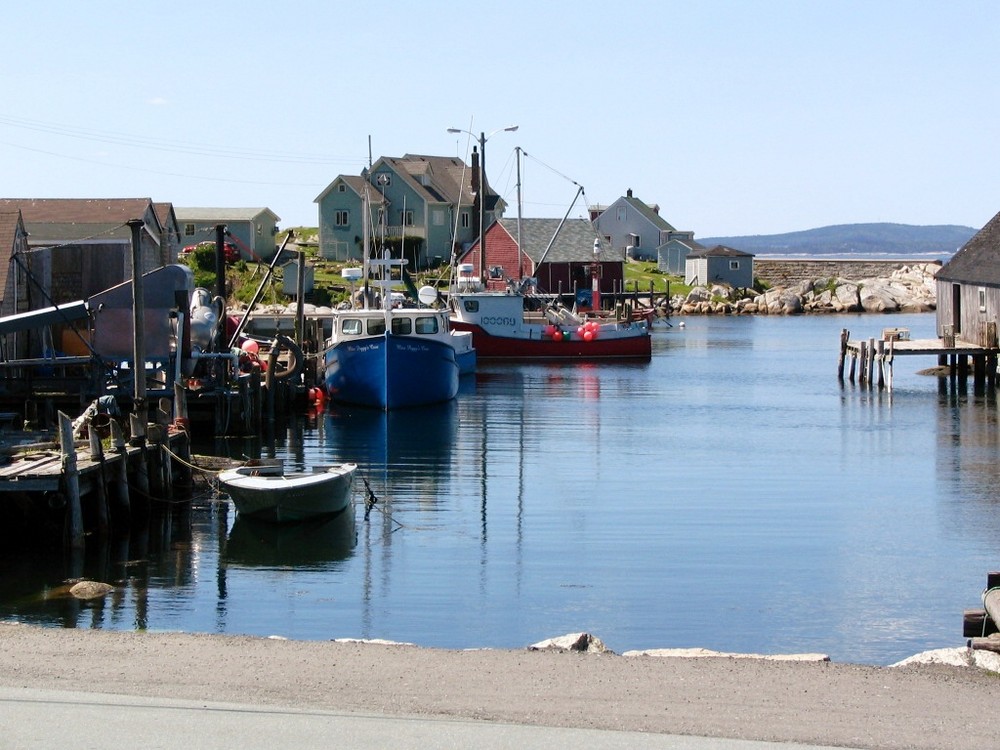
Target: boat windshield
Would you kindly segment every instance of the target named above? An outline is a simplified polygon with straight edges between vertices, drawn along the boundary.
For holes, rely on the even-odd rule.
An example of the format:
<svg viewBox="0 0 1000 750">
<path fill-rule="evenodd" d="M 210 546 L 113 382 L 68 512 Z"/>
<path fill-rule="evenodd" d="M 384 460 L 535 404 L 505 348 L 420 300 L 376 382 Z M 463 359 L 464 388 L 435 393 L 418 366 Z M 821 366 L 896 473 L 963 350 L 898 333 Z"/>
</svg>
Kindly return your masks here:
<svg viewBox="0 0 1000 750">
<path fill-rule="evenodd" d="M 409 335 L 412 331 L 412 320 L 407 317 L 393 317 L 391 328 L 393 334 L 398 335 Z"/>
<path fill-rule="evenodd" d="M 346 318 L 342 320 L 341 327 L 341 332 L 346 335 L 360 335 L 363 331 L 361 318 Z"/>
<path fill-rule="evenodd" d="M 419 334 L 436 334 L 439 330 L 438 319 L 434 316 L 421 316 L 416 318 L 416 332 Z"/>
</svg>

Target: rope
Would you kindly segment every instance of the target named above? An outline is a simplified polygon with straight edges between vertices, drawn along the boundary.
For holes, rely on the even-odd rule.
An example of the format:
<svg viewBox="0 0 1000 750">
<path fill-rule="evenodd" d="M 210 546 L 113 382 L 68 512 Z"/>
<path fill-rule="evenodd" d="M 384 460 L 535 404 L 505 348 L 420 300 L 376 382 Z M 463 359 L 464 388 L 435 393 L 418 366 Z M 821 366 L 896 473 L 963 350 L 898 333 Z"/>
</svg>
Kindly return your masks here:
<svg viewBox="0 0 1000 750">
<path fill-rule="evenodd" d="M 161 449 L 173 458 L 186 467 L 203 473 L 207 475 L 215 475 L 219 472 L 216 471 L 197 466 L 185 460 L 169 449 L 165 444 L 161 444 Z"/>
</svg>

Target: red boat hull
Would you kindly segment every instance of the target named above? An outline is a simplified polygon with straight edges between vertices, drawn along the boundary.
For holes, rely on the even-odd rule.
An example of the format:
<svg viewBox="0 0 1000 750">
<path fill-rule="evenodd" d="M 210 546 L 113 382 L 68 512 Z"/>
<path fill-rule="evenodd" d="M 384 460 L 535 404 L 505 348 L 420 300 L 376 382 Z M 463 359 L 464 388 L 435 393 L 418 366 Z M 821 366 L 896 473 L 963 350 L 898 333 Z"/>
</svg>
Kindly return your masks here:
<svg viewBox="0 0 1000 750">
<path fill-rule="evenodd" d="M 516 359 L 579 360 L 624 359 L 647 360 L 651 359 L 651 339 L 647 332 L 635 335 L 597 338 L 589 341 L 574 337 L 557 341 L 551 338 L 526 338 L 504 337 L 491 335 L 478 326 L 453 320 L 451 325 L 452 329 L 472 332 L 477 359 L 482 360 Z"/>
</svg>

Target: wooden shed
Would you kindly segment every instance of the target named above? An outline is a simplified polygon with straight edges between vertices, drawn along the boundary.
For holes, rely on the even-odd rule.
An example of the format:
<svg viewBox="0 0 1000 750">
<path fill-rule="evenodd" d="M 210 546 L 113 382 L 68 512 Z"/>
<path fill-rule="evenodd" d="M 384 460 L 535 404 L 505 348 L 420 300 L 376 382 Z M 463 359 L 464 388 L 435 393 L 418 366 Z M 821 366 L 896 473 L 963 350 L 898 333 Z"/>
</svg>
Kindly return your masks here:
<svg viewBox="0 0 1000 750">
<path fill-rule="evenodd" d="M 938 335 L 947 340 L 952 336 L 959 340 L 988 348 L 998 348 L 997 320 L 1000 315 L 1000 213 L 998 213 L 943 266 L 936 277 Z"/>
<path fill-rule="evenodd" d="M 753 255 L 739 250 L 721 245 L 710 248 L 697 250 L 688 253 L 685 263 L 685 284 L 696 285 L 727 284 L 735 288 L 748 288 L 753 286 Z"/>
</svg>

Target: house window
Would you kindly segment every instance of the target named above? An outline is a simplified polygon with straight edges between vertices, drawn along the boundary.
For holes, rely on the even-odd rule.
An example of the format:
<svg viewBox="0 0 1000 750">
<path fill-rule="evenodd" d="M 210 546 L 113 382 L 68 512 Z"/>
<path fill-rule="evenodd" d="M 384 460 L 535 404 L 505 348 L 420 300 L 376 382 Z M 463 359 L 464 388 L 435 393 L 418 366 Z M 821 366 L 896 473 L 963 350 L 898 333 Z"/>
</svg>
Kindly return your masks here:
<svg viewBox="0 0 1000 750">
<path fill-rule="evenodd" d="M 334 222 L 335 226 L 349 226 L 349 212 L 346 210 L 336 210 L 335 213 Z"/>
<path fill-rule="evenodd" d="M 263 234 L 263 225 L 261 224 L 257 224 L 256 227 L 256 232 L 258 236 L 262 236 Z"/>
<path fill-rule="evenodd" d="M 489 269 L 489 275 L 491 279 L 502 279 L 504 276 L 504 270 L 503 266 L 491 266 Z"/>
<path fill-rule="evenodd" d="M 461 227 L 466 229 L 470 227 L 470 213 L 467 211 L 461 213 L 460 220 Z"/>
<path fill-rule="evenodd" d="M 634 247 L 641 247 L 641 240 L 639 234 L 631 233 L 627 235 L 628 240 L 628 244 Z"/>
<path fill-rule="evenodd" d="M 400 211 L 401 225 L 406 226 L 413 226 L 413 211 L 409 209 Z"/>
<path fill-rule="evenodd" d="M 740 266 L 740 260 L 729 260 L 729 270 L 734 271 L 739 270 Z"/>
<path fill-rule="evenodd" d="M 626 210 L 625 206 L 619 206 L 617 209 L 617 221 L 622 222 L 626 220 Z"/>
<path fill-rule="evenodd" d="M 346 192 L 346 185 L 342 183 L 338 186 L 337 190 L 342 193 Z"/>
<path fill-rule="evenodd" d="M 981 312 L 986 312 L 986 292 L 985 288 L 981 288 L 978 290 L 979 310 Z"/>
<path fill-rule="evenodd" d="M 186 223 L 184 226 L 184 235 L 187 237 L 194 236 L 196 231 L 195 223 Z"/>
<path fill-rule="evenodd" d="M 433 225 L 438 226 L 443 226 L 445 222 L 445 214 L 443 210 L 437 209 L 432 212 L 432 221 Z"/>
<path fill-rule="evenodd" d="M 376 179 L 375 177 L 376 184 L 383 188 L 387 186 L 391 185 L 391 174 L 388 172 L 384 172 L 376 175 Z"/>
</svg>

